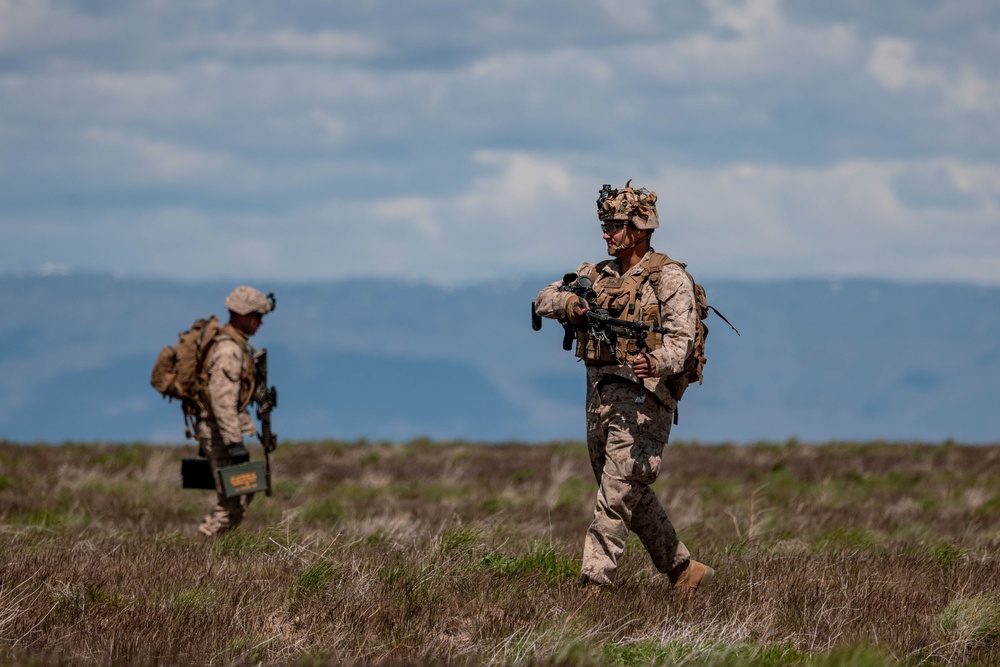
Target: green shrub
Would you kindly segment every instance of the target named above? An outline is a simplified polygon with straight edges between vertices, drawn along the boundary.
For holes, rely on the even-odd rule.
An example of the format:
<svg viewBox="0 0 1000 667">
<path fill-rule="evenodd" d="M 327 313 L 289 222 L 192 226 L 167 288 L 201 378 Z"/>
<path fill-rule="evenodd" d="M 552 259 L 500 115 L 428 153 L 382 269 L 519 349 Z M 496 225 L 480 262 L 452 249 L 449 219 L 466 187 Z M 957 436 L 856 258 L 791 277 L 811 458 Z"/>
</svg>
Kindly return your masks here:
<svg viewBox="0 0 1000 667">
<path fill-rule="evenodd" d="M 937 565 L 942 568 L 947 569 L 952 567 L 961 561 L 963 554 L 963 550 L 951 542 L 942 542 L 934 546 L 931 555 L 931 560 Z"/>
<path fill-rule="evenodd" d="M 437 547 L 439 552 L 444 554 L 470 553 L 477 545 L 481 544 L 483 537 L 481 530 L 468 526 L 454 526 L 445 530 L 439 538 Z"/>
<path fill-rule="evenodd" d="M 172 610 L 183 616 L 189 616 L 208 615 L 216 603 L 217 594 L 214 588 L 198 587 L 177 592 L 171 596 L 168 605 Z"/>
<path fill-rule="evenodd" d="M 595 482 L 591 479 L 571 479 L 562 483 L 556 491 L 553 509 L 559 510 L 564 509 L 576 509 L 593 503 L 597 487 Z"/>
<path fill-rule="evenodd" d="M 1000 639 L 1000 596 L 983 594 L 971 597 L 955 599 L 942 611 L 937 620 L 939 629 L 952 641 L 968 644 Z"/>
<path fill-rule="evenodd" d="M 325 560 L 309 566 L 296 577 L 289 589 L 289 596 L 293 602 L 300 602 L 328 589 L 336 580 L 339 568 L 335 563 Z"/>
<path fill-rule="evenodd" d="M 539 574 L 551 581 L 574 580 L 579 576 L 581 565 L 580 560 L 561 558 L 552 546 L 536 542 L 527 553 L 517 556 L 509 556 L 493 553 L 488 553 L 481 559 L 480 564 L 487 569 L 506 575 Z"/>
<path fill-rule="evenodd" d="M 250 556 L 274 552 L 283 545 L 271 535 L 266 533 L 255 533 L 241 529 L 237 529 L 223 534 L 212 543 L 212 554 L 218 557 L 233 556 Z"/>
<path fill-rule="evenodd" d="M 347 512 L 339 500 L 332 498 L 328 498 L 318 502 L 309 503 L 302 506 L 300 518 L 303 522 L 311 524 L 322 523 L 335 523 L 339 522 L 347 516 Z"/>
<path fill-rule="evenodd" d="M 896 660 L 877 648 L 862 644 L 836 648 L 829 653 L 811 658 L 806 664 L 810 667 L 884 667 L 899 664 Z"/>
</svg>

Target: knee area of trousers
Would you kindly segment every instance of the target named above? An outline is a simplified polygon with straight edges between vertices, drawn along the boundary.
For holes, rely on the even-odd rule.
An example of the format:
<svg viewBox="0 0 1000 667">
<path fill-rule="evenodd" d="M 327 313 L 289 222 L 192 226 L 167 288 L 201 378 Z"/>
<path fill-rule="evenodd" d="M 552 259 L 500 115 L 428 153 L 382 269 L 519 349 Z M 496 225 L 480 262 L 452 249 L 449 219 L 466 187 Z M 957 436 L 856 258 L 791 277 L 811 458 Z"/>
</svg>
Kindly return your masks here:
<svg viewBox="0 0 1000 667">
<path fill-rule="evenodd" d="M 655 482 L 659 473 L 659 466 L 653 467 L 645 463 L 637 462 L 633 469 L 632 473 L 627 480 L 633 484 L 645 486 L 649 486 Z"/>
</svg>

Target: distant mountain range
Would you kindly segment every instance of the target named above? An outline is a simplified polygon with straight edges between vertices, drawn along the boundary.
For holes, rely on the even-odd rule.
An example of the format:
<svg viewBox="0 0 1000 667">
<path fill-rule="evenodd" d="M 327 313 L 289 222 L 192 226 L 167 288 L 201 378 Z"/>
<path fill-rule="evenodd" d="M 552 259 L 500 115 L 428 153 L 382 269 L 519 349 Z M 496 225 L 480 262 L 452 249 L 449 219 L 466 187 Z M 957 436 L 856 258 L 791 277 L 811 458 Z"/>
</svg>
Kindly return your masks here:
<svg viewBox="0 0 1000 667">
<path fill-rule="evenodd" d="M 705 281 L 710 300 L 740 329 L 740 337 L 710 314 L 705 385 L 692 387 L 682 403 L 672 438 L 710 442 L 869 440 L 1000 442 L 1000 288 L 939 284 L 907 285 L 865 280 L 765 282 Z M 562 330 L 548 319 L 540 333 L 530 330 L 529 303 L 551 277 L 449 289 L 422 284 L 372 280 L 314 284 L 258 284 L 259 288 L 277 293 L 278 307 L 252 342 L 269 350 L 272 380 L 280 392 L 274 427 L 281 438 L 403 440 L 426 436 L 437 439 L 546 441 L 583 438 L 583 368 L 561 346 Z M 149 386 L 149 372 L 157 352 L 200 316 L 225 314 L 222 302 L 234 283 L 193 284 L 87 275 L 0 277 L 0 437 L 17 441 L 182 441 L 183 427 L 178 405 L 166 402 Z"/>
</svg>

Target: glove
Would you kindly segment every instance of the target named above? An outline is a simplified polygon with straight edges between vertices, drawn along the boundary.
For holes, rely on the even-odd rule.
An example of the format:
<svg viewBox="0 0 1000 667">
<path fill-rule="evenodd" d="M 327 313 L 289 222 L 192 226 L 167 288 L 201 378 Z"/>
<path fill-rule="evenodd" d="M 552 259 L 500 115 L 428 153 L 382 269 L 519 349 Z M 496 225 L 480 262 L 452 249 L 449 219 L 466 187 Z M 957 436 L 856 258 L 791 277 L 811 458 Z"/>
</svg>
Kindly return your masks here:
<svg viewBox="0 0 1000 667">
<path fill-rule="evenodd" d="M 249 452 L 243 444 L 242 441 L 238 442 L 228 443 L 226 446 L 229 459 L 231 464 L 243 463 L 249 460 Z"/>
<path fill-rule="evenodd" d="M 226 444 L 226 451 L 230 457 L 249 456 L 249 453 L 241 440 L 237 442 L 233 442 Z"/>
<path fill-rule="evenodd" d="M 582 324 L 586 322 L 586 318 L 584 312 L 586 305 L 584 301 L 576 294 L 570 294 L 566 302 L 566 311 L 567 317 L 572 324 Z"/>
</svg>

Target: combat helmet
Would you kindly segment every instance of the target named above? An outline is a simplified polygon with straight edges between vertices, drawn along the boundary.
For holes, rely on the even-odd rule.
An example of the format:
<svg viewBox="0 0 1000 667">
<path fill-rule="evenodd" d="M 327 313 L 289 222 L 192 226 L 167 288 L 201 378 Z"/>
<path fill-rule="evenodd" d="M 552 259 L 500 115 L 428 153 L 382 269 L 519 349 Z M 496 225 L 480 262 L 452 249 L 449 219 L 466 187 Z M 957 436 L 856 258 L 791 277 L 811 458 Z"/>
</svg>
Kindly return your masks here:
<svg viewBox="0 0 1000 667">
<path fill-rule="evenodd" d="M 642 188 L 636 189 L 631 187 L 629 178 L 623 189 L 619 190 L 611 188 L 610 184 L 604 184 L 597 200 L 598 218 L 603 221 L 622 221 L 631 222 L 638 230 L 652 230 L 658 228 L 658 218 L 656 207 L 657 196 L 655 192 Z"/>
<path fill-rule="evenodd" d="M 227 297 L 224 304 L 227 309 L 239 315 L 246 315 L 252 313 L 266 314 L 273 310 L 275 303 L 273 294 L 265 295 L 257 289 L 247 286 L 238 286 Z"/>
</svg>

